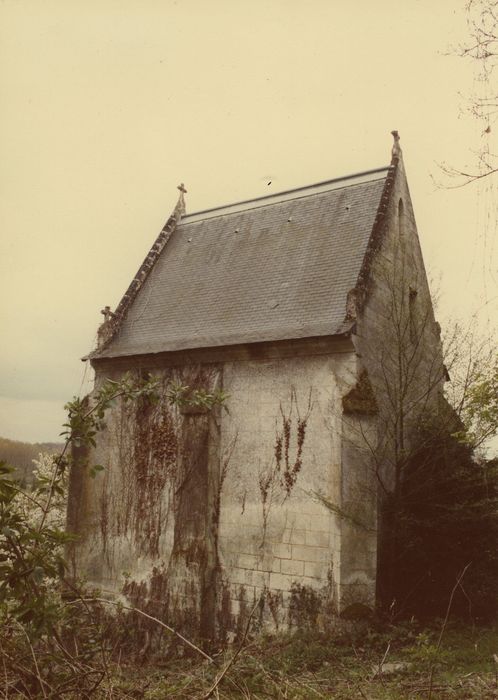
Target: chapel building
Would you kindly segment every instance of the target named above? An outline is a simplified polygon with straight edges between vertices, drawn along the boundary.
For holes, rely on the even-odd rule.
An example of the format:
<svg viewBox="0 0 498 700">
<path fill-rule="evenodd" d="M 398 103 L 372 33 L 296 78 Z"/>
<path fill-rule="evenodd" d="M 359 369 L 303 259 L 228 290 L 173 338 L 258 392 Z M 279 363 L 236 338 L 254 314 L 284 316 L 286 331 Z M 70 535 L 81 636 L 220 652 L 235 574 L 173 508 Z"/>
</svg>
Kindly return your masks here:
<svg viewBox="0 0 498 700">
<path fill-rule="evenodd" d="M 357 608 L 371 608 L 375 605 L 381 503 L 394 484 L 397 464 L 415 438 L 420 416 L 438 406 L 445 377 L 438 326 L 435 321 L 397 131 L 389 166 L 260 198 L 186 215 L 183 185 L 177 205 L 114 313 L 107 307 L 97 347 L 89 356 L 96 373 L 96 387 L 131 373 L 138 381 L 157 376 L 161 385 L 159 401 L 118 402 L 108 413 L 94 451 L 86 458 L 105 467 L 94 479 L 86 469 L 72 469 L 67 528 L 79 536 L 69 552 L 73 573 L 108 591 L 121 595 L 148 612 L 206 637 L 224 637 L 238 630 L 257 601 L 262 622 L 277 628 L 313 622 Z M 227 398 L 213 407 L 172 404 L 169 397 L 172 385 L 211 392 L 222 390 Z"/>
</svg>

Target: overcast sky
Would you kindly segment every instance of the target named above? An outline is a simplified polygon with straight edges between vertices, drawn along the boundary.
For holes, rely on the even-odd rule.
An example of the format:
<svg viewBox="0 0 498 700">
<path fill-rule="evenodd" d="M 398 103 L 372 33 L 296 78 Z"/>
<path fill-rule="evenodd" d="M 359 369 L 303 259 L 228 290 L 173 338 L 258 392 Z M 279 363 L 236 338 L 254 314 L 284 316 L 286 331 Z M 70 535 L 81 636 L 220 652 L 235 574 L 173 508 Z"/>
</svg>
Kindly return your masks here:
<svg viewBox="0 0 498 700">
<path fill-rule="evenodd" d="M 83 388 L 85 367 L 79 358 L 92 348 L 103 305 L 115 307 L 175 203 L 179 181 L 186 182 L 188 212 L 386 165 L 390 161 L 391 129 L 399 130 L 424 256 L 431 276 L 441 280 L 441 315 L 468 317 L 479 308 L 496 321 L 496 194 L 487 181 L 460 190 L 438 189 L 431 178 L 443 180 L 437 163 L 472 167 L 472 149 L 478 149 L 484 138 L 481 125 L 461 113 L 465 96 L 476 87 L 472 66 L 448 52 L 467 35 L 463 0 L 355 0 L 121 0 L 4 0 L 0 4 L 0 175 L 2 343 L 0 349 L 0 436 L 32 441 L 57 439 L 63 419 L 62 404 Z"/>
</svg>

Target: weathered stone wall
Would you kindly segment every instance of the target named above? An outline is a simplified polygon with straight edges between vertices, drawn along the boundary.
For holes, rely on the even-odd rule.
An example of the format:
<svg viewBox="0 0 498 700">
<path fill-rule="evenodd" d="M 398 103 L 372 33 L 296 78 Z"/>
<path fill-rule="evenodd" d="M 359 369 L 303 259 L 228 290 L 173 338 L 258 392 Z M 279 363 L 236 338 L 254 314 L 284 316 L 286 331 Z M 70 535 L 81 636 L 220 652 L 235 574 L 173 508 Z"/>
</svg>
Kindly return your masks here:
<svg viewBox="0 0 498 700">
<path fill-rule="evenodd" d="M 373 412 L 344 412 L 342 422 L 342 460 L 341 507 L 343 515 L 341 519 L 341 566 L 340 589 L 341 610 L 345 615 L 351 608 L 351 614 L 365 612 L 365 608 L 374 608 L 377 567 L 377 494 L 378 486 L 375 475 L 375 464 L 372 458 L 372 453 L 377 443 L 377 415 Z"/>
<path fill-rule="evenodd" d="M 299 596 L 306 597 L 306 590 L 313 592 L 320 609 L 337 610 L 341 563 L 340 519 L 323 501 L 339 505 L 341 501 L 341 396 L 354 380 L 356 369 L 354 354 L 308 357 L 274 361 L 228 363 L 224 369 L 224 388 L 230 395 L 227 405 L 228 413 L 222 413 L 222 437 L 225 471 L 221 500 L 219 541 L 223 580 L 225 585 L 226 607 L 234 620 L 264 594 L 268 599 L 267 615 L 277 627 L 294 622 L 304 613 L 299 608 Z"/>
<path fill-rule="evenodd" d="M 81 538 L 73 550 L 74 575 L 82 575 L 105 590 L 123 593 L 132 603 L 205 637 L 236 635 L 256 602 L 260 601 L 255 620 L 276 627 L 312 624 L 338 610 L 347 587 L 347 604 L 359 599 L 372 605 L 375 580 L 370 558 L 375 556 L 375 537 L 346 553 L 340 539 L 346 525 L 343 514 L 351 504 L 350 451 L 345 447 L 341 400 L 358 381 L 358 364 L 351 345 L 336 353 L 314 348 L 312 341 L 294 356 L 290 352 L 256 359 L 228 358 L 214 364 L 152 369 L 167 388 L 168 382 L 221 387 L 230 396 L 224 405 L 207 412 L 174 408 L 164 398 L 157 403 L 118 404 L 110 411 L 91 460 L 105 467 L 95 479 L 79 474 L 72 479 L 72 490 L 85 495 L 84 513 L 74 507 L 70 516 Z M 375 522 L 375 502 L 362 503 L 368 523 Z M 117 380 L 122 370 L 99 371 L 98 383 L 107 375 Z"/>
<path fill-rule="evenodd" d="M 85 574 L 89 581 L 107 589 L 115 590 L 118 582 L 130 576 L 137 580 L 151 571 L 153 566 L 167 562 L 173 547 L 174 531 L 174 498 L 179 433 L 181 421 L 178 411 L 163 401 L 155 405 L 145 398 L 133 403 L 119 402 L 105 414 L 105 427 L 99 435 L 96 448 L 89 457 L 91 462 L 100 464 L 105 468 L 95 478 L 71 475 L 71 487 L 75 480 L 84 483 L 86 508 L 77 531 L 79 535 L 75 565 L 77 571 Z M 68 512 L 70 528 L 72 509 Z M 167 373 L 164 377 L 165 384 L 170 377 Z M 119 379 L 119 373 L 115 373 L 112 378 Z"/>
<path fill-rule="evenodd" d="M 377 549 L 380 555 L 376 565 L 381 573 L 392 569 L 395 564 L 395 539 L 394 513 L 401 496 L 404 470 L 420 439 L 420 428 L 425 421 L 430 422 L 441 407 L 445 377 L 439 328 L 436 324 L 411 201 L 401 158 L 394 172 L 385 215 L 378 233 L 377 244 L 367 255 L 369 274 L 363 292 L 363 301 L 356 310 L 356 329 L 352 338 L 361 364 L 375 397 L 377 433 L 368 429 L 368 411 L 359 410 L 354 422 L 351 415 L 345 415 L 345 440 L 356 454 L 348 459 L 354 475 L 365 473 L 364 493 L 371 489 L 370 501 L 378 497 Z M 379 575 L 377 597 L 390 604 L 389 582 Z M 354 538 L 343 536 L 343 547 L 350 552 L 358 546 Z M 372 570 L 376 566 L 372 555 L 370 559 Z M 372 476 L 368 485 L 367 472 Z"/>
<path fill-rule="evenodd" d="M 371 253 L 369 282 L 367 286 L 366 302 L 357 315 L 355 335 L 353 339 L 360 361 L 367 371 L 377 400 L 380 431 L 384 438 L 375 455 L 387 486 L 392 487 L 393 465 L 409 450 L 413 435 L 420 423 L 420 419 L 436 406 L 442 392 L 445 376 L 438 325 L 436 324 L 411 201 L 402 159 L 400 159 L 395 172 L 379 249 Z"/>
</svg>

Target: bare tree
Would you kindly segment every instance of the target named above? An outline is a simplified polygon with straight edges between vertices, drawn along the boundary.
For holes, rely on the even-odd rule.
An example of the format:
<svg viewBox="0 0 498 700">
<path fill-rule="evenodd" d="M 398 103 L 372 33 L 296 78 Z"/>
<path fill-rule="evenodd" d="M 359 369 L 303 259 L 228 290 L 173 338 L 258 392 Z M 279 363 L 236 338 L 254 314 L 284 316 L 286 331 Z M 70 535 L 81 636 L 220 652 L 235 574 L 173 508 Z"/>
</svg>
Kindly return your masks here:
<svg viewBox="0 0 498 700">
<path fill-rule="evenodd" d="M 478 465 L 474 470 L 470 451 L 466 446 L 460 447 L 455 437 L 472 439 L 478 434 L 481 444 L 494 430 L 488 409 L 481 415 L 475 410 L 479 400 L 487 401 L 495 383 L 478 384 L 492 377 L 495 353 L 488 341 L 479 338 L 477 321 L 467 328 L 457 324 L 443 338 L 434 317 L 432 302 L 416 239 L 401 233 L 387 239 L 376 257 L 374 283 L 365 311 L 358 320 L 357 347 L 366 375 L 343 400 L 345 427 L 343 433 L 349 442 L 355 464 L 355 476 L 348 475 L 348 491 L 343 496 L 341 517 L 347 520 L 352 543 L 358 541 L 355 530 L 371 528 L 367 503 L 378 503 L 378 598 L 389 606 L 398 597 L 399 569 L 406 557 L 406 538 L 407 514 L 412 509 L 418 513 L 432 483 L 453 490 L 457 500 L 460 474 L 462 489 L 482 497 Z M 463 466 L 456 463 L 454 475 L 448 467 L 449 454 Z M 405 214 L 400 207 L 398 223 Z M 474 427 L 469 431 L 469 416 Z M 393 607 L 399 611 L 400 600 Z"/>
<path fill-rule="evenodd" d="M 477 316 L 473 316 L 469 322 L 465 323 L 454 321 L 448 325 L 443 336 L 443 342 L 445 353 L 445 363 L 448 370 L 450 379 L 445 388 L 446 397 L 461 422 L 461 428 L 458 432 L 458 438 L 470 445 L 481 456 L 487 452 L 491 442 L 498 432 L 498 355 L 493 337 L 497 334 L 491 331 L 484 334 L 479 328 Z"/>
<path fill-rule="evenodd" d="M 453 187 L 460 187 L 484 178 L 495 175 L 498 171 L 498 153 L 493 150 L 492 143 L 498 112 L 498 0 L 468 0 L 466 7 L 468 31 L 468 40 L 456 48 L 456 53 L 464 60 L 471 61 L 475 68 L 475 86 L 473 94 L 467 97 L 467 110 L 480 126 L 482 139 L 481 146 L 475 154 L 475 165 L 473 169 L 462 168 L 446 164 L 441 165 L 443 172 L 453 180 Z"/>
</svg>

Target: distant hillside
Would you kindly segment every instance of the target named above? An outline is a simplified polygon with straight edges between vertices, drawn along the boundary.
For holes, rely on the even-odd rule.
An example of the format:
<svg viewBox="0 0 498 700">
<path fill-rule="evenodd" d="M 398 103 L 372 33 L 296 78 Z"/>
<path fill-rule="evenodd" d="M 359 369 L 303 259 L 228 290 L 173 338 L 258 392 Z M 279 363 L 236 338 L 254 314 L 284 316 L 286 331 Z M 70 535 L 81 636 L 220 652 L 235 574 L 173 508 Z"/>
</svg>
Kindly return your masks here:
<svg viewBox="0 0 498 700">
<path fill-rule="evenodd" d="M 0 436 L 0 461 L 5 461 L 16 469 L 15 476 L 24 487 L 32 485 L 33 478 L 32 475 L 34 467 L 33 460 L 38 458 L 39 452 L 54 454 L 61 450 L 63 445 L 56 443 L 29 443 L 2 438 Z"/>
</svg>

